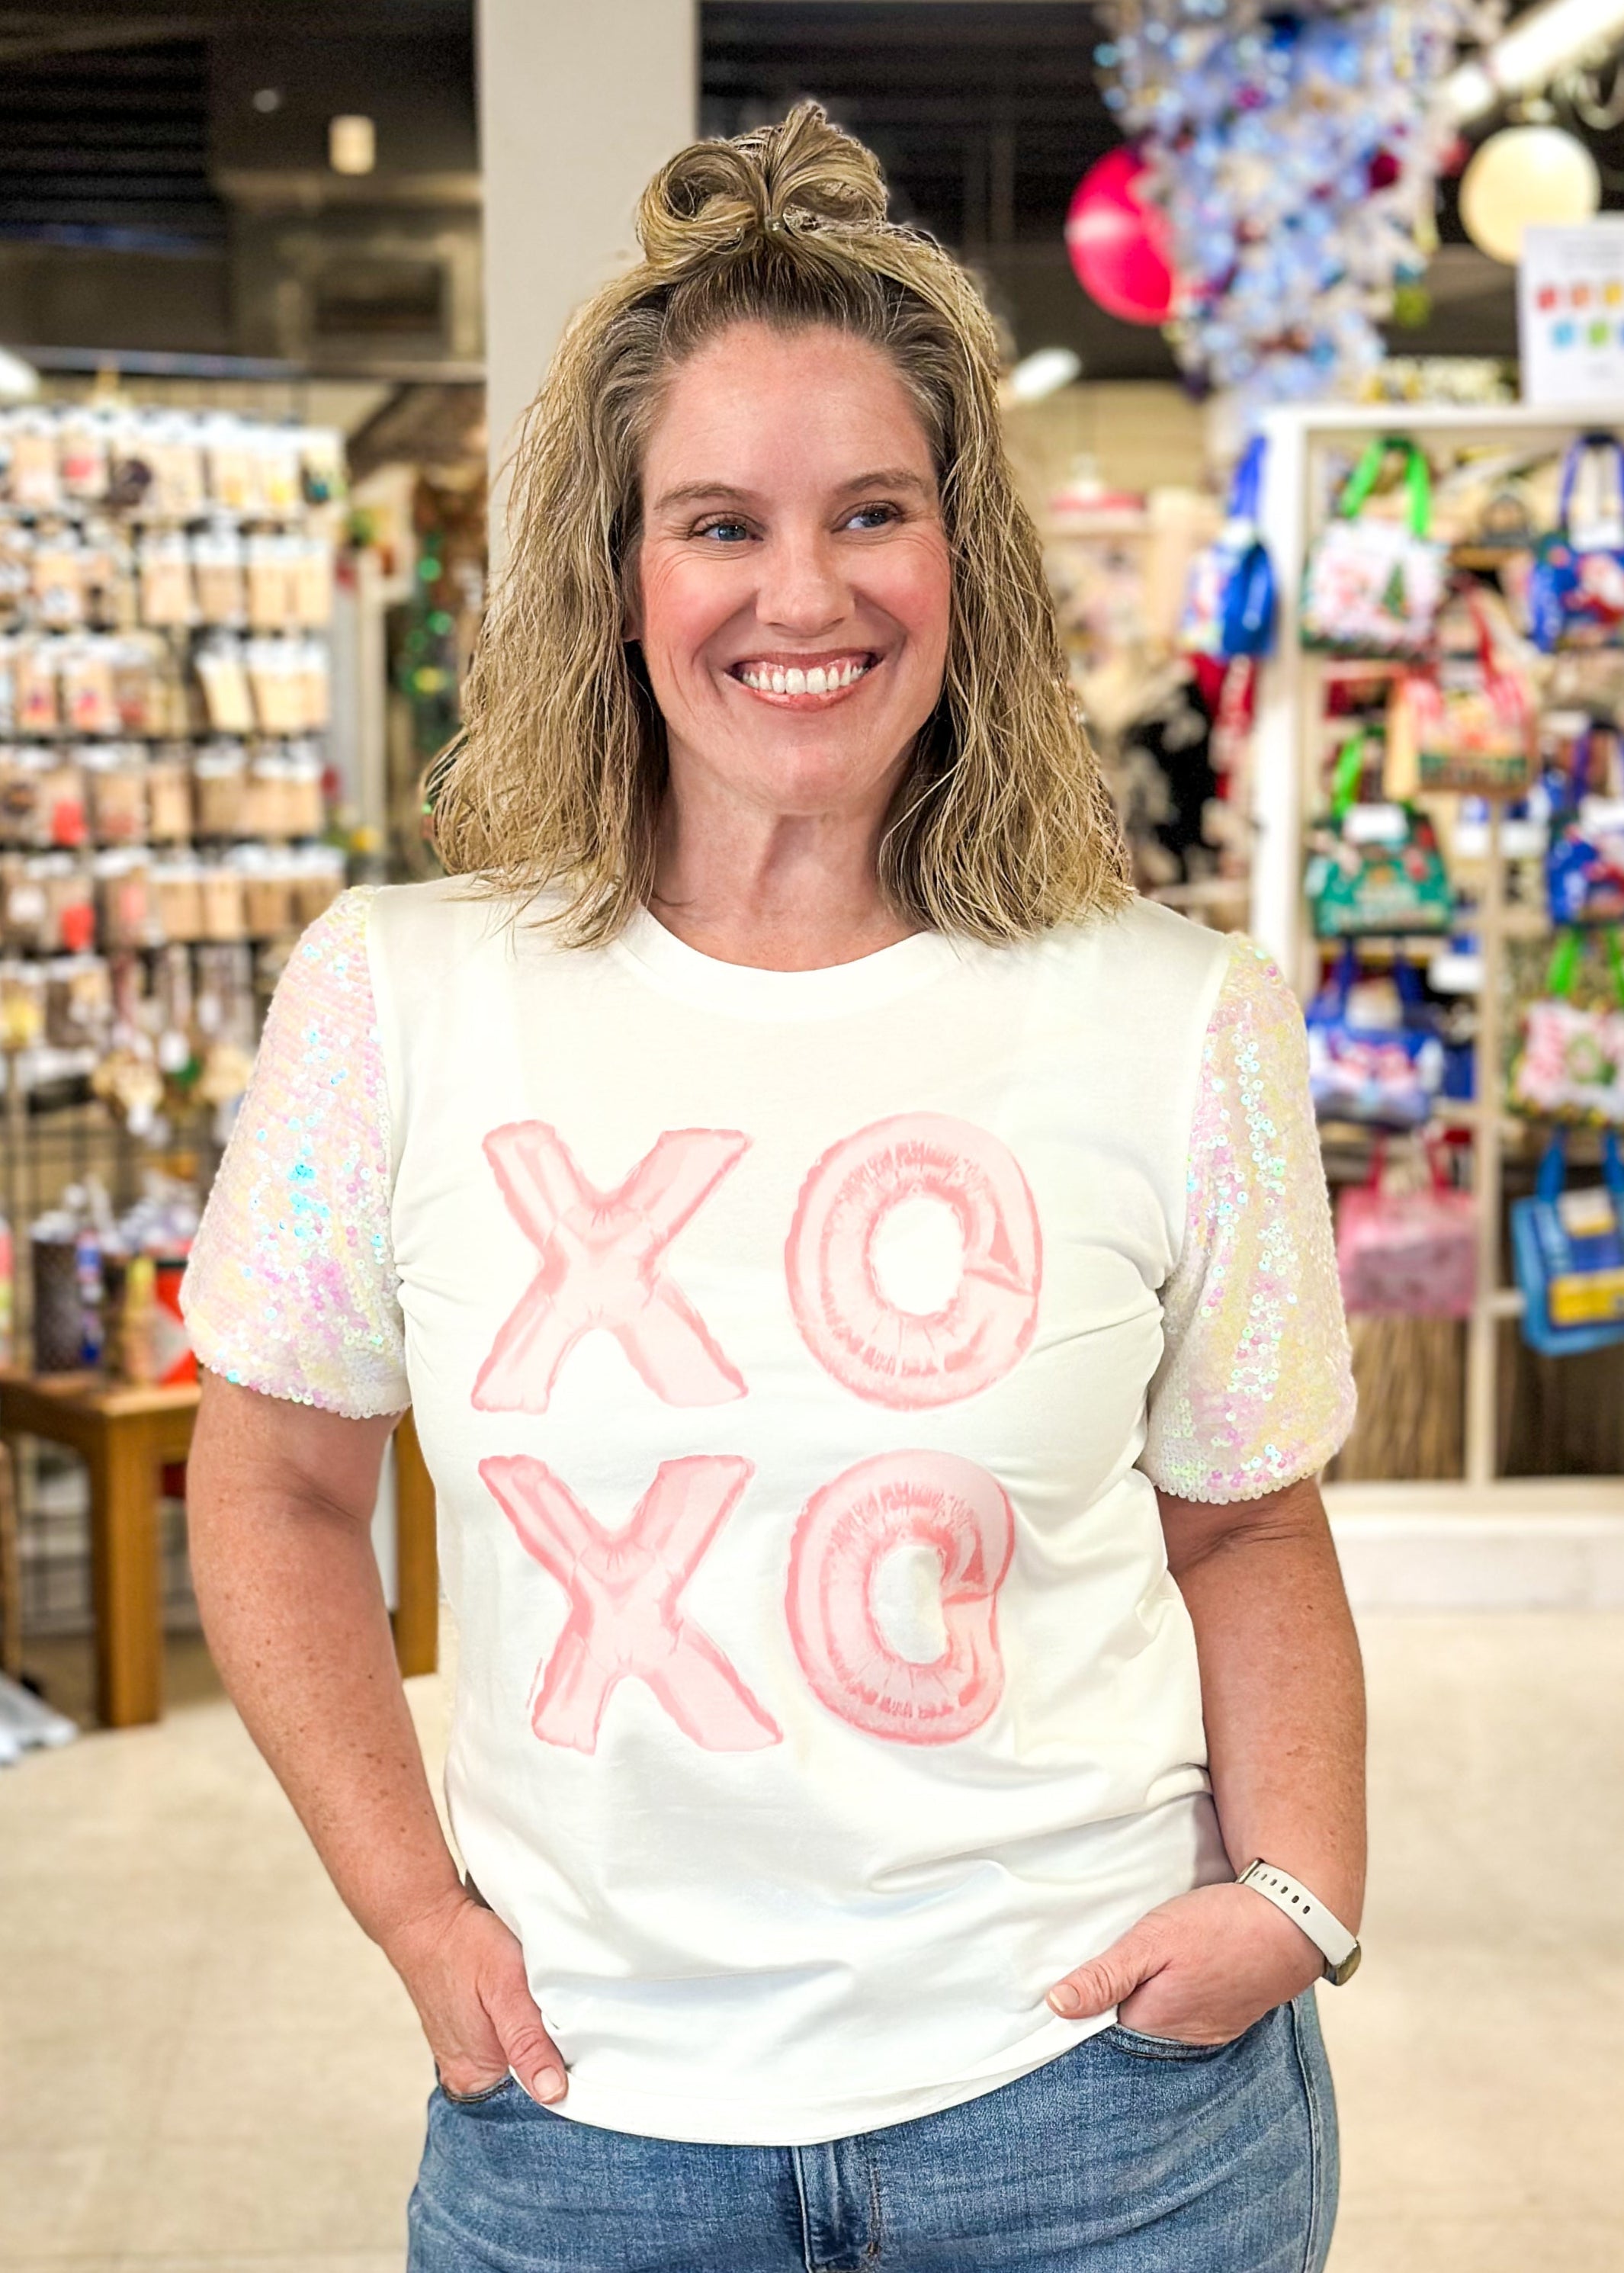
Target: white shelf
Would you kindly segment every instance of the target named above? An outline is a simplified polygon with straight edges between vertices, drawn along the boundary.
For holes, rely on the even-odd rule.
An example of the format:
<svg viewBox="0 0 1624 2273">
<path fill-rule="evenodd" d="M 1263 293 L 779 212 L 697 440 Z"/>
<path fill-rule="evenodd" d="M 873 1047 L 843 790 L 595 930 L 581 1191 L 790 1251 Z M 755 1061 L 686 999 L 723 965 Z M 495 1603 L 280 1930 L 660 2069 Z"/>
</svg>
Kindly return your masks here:
<svg viewBox="0 0 1624 2273">
<path fill-rule="evenodd" d="M 1616 402 L 1551 411 L 1518 405 L 1461 408 L 1443 405 L 1364 404 L 1287 405 L 1266 411 L 1261 423 L 1268 441 L 1260 526 L 1273 566 L 1278 600 L 1276 652 L 1260 668 L 1253 744 L 1254 845 L 1250 929 L 1305 997 L 1314 981 L 1315 950 L 1302 887 L 1306 825 L 1318 798 L 1322 689 L 1331 659 L 1305 653 L 1300 644 L 1299 596 L 1312 522 L 1323 493 L 1323 455 L 1330 446 L 1388 432 L 1425 438 L 1443 447 L 1506 443 L 1537 454 L 1560 447 L 1577 432 L 1624 425 L 1624 407 Z M 1461 1484 L 1403 1483 L 1388 1487 L 1340 1487 L 1334 1504 L 1351 1516 L 1358 1504 L 1345 1496 L 1355 1490 L 1392 1491 L 1403 1511 L 1462 1514 L 1505 1505 L 1526 1509 L 1548 1480 L 1502 1479 L 1495 1474 L 1501 1322 L 1521 1312 L 1516 1290 L 1501 1285 L 1501 1165 L 1507 1124 L 1500 1112 L 1445 1110 L 1472 1134 L 1473 1183 L 1478 1200 L 1478 1296 L 1468 1330 L 1465 1429 L 1466 1477 Z M 1501 1013 L 1505 952 L 1509 939 L 1544 930 L 1505 902 L 1497 806 L 1493 806 L 1488 857 L 1468 864 L 1481 888 L 1471 925 L 1484 963 L 1476 1050 L 1478 1101 L 1498 1097 L 1502 1078 Z M 1589 1484 L 1616 1512 L 1624 1503 L 1620 1483 Z M 1551 1479 L 1547 1485 L 1560 1492 L 1570 1480 Z"/>
</svg>

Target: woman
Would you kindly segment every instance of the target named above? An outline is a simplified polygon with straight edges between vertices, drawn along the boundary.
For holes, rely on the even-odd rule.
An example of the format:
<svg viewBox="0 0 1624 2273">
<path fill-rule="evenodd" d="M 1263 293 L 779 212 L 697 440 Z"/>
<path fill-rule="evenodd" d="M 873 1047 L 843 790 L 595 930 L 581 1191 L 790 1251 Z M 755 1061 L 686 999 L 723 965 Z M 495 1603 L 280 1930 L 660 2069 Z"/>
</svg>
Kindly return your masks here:
<svg viewBox="0 0 1624 2273">
<path fill-rule="evenodd" d="M 878 168 L 808 105 L 774 129 L 681 153 L 644 198 L 641 264 L 583 311 L 536 400 L 518 462 L 510 564 L 471 679 L 468 732 L 438 796 L 447 881 L 348 896 L 307 935 L 287 972 L 189 1274 L 191 1327 L 209 1376 L 191 1477 L 197 1581 L 224 1677 L 348 1904 L 415 1999 L 439 2074 L 410 2223 L 412 2269 L 1286 2269 L 1322 2262 L 1335 2198 L 1334 2115 L 1310 1987 L 1357 1925 L 1363 1862 L 1358 1657 L 1313 1477 L 1350 1423 L 1350 1378 L 1295 1003 L 1257 951 L 1140 901 L 1069 697 L 1033 537 L 1000 454 L 993 332 L 966 275 L 929 240 L 887 224 Z M 440 1832 L 394 1672 L 367 1528 L 385 1441 L 409 1402 L 434 1478 L 461 1650 L 447 1790 L 466 1884 Z"/>
</svg>

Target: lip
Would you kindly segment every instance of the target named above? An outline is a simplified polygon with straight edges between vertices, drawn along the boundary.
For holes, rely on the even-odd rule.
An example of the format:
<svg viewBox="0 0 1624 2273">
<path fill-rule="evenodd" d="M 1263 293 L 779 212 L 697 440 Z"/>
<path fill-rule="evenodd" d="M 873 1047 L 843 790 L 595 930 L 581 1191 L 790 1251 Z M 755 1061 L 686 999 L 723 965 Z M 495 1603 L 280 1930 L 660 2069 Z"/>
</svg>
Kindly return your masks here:
<svg viewBox="0 0 1624 2273">
<path fill-rule="evenodd" d="M 873 677 L 887 658 L 870 649 L 845 649 L 815 653 L 783 651 L 752 651 L 725 669 L 723 676 L 747 697 L 775 708 L 792 711 L 811 712 L 825 710 L 851 697 Z M 820 692 L 779 693 L 749 685 L 740 674 L 744 667 L 754 665 L 805 671 L 862 661 L 866 668 L 849 684 Z"/>
</svg>

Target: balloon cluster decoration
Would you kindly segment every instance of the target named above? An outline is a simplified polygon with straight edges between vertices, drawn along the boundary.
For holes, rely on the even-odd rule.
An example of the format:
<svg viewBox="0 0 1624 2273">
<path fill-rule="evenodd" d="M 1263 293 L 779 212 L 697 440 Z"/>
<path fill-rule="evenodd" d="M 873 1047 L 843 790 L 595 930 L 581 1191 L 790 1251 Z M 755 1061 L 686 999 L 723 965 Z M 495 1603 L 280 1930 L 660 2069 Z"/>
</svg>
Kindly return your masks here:
<svg viewBox="0 0 1624 2273">
<path fill-rule="evenodd" d="M 1433 245 L 1435 176 L 1455 135 L 1441 97 L 1461 40 L 1485 38 L 1493 23 L 1480 0 L 1385 0 L 1350 6 L 1330 0 L 1283 11 L 1258 0 L 1102 0 L 1109 33 L 1094 52 L 1111 108 L 1144 167 L 1140 199 L 1161 207 L 1171 281 L 1166 326 L 1181 364 L 1198 389 L 1235 389 L 1248 404 L 1350 393 L 1385 352 L 1377 326 L 1391 311 L 1396 292 L 1418 287 Z M 1067 240 L 1086 289 L 1094 289 L 1077 255 L 1075 201 Z"/>
</svg>

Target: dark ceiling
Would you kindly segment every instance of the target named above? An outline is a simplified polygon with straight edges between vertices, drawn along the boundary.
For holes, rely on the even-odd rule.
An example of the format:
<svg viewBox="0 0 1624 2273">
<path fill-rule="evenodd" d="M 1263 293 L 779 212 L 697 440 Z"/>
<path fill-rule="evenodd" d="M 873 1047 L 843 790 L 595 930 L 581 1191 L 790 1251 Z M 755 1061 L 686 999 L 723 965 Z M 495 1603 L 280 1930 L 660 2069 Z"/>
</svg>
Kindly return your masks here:
<svg viewBox="0 0 1624 2273">
<path fill-rule="evenodd" d="M 1028 0 L 1022 6 L 963 4 L 963 0 L 821 0 L 730 5 L 716 0 L 702 8 L 702 124 L 707 132 L 731 134 L 778 116 L 797 97 L 813 94 L 878 153 L 887 169 L 898 211 L 963 248 L 1053 236 L 1080 172 L 1120 139 L 1097 90 L 1090 56 L 1099 33 L 1091 9 L 1073 0 Z"/>
<path fill-rule="evenodd" d="M 976 5 L 967 0 L 712 0 L 701 9 L 702 124 L 707 131 L 730 134 L 781 116 L 795 99 L 812 94 L 879 155 L 891 185 L 894 212 L 933 231 L 976 265 L 1019 351 L 1052 343 L 1073 346 L 1093 377 L 1173 376 L 1175 365 L 1160 334 L 1114 322 L 1086 299 L 1074 281 L 1061 237 L 1068 201 L 1080 175 L 1121 139 L 1096 87 L 1091 56 L 1100 32 L 1091 8 L 1074 0 L 1022 0 L 1022 4 Z"/>
<path fill-rule="evenodd" d="M 250 220 L 255 184 L 322 177 L 326 121 L 336 109 L 363 109 L 378 121 L 379 175 L 363 194 L 382 211 L 410 176 L 472 175 L 477 164 L 472 0 L 201 0 L 190 6 L 133 0 L 24 8 L 0 4 L 0 337 L 40 342 L 39 324 L 133 325 L 145 346 L 176 330 L 176 346 L 241 344 L 245 261 L 265 258 Z M 1079 175 L 1119 139 L 1093 78 L 1094 14 L 1077 0 L 706 0 L 700 10 L 703 127 L 725 133 L 775 117 L 799 95 L 814 94 L 881 156 L 898 213 L 931 229 L 976 263 L 1020 350 L 1054 342 L 1074 346 L 1093 377 L 1171 375 L 1173 364 L 1158 333 L 1114 323 L 1085 298 L 1072 279 L 1060 237 L 1067 202 Z M 1395 345 L 1510 353 L 1515 341 L 1509 277 L 1464 248 L 1447 191 L 1441 219 L 1450 253 L 1439 268 L 1433 322 Z M 138 272 L 152 281 L 126 306 L 116 280 Z M 1598 154 L 1624 170 L 1624 138 L 1610 137 Z M 535 0 L 535 5 L 590 5 L 592 0 Z M 76 290 L 61 282 L 77 260 Z"/>
<path fill-rule="evenodd" d="M 0 236 L 39 243 L 98 244 L 130 251 L 180 252 L 224 245 L 228 215 L 209 177 L 209 55 L 206 41 L 194 37 L 81 50 L 53 49 L 0 59 Z"/>
</svg>

